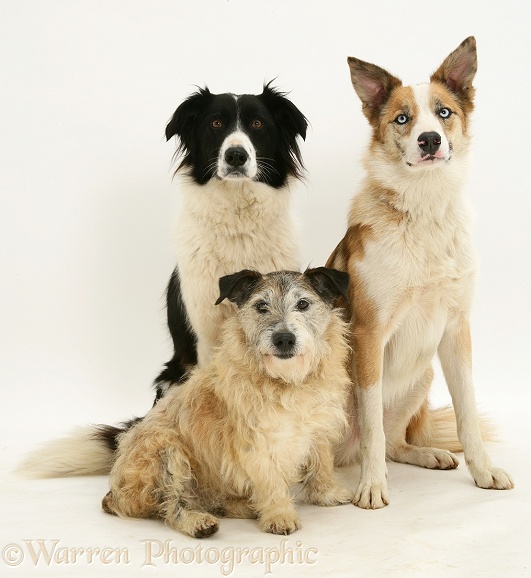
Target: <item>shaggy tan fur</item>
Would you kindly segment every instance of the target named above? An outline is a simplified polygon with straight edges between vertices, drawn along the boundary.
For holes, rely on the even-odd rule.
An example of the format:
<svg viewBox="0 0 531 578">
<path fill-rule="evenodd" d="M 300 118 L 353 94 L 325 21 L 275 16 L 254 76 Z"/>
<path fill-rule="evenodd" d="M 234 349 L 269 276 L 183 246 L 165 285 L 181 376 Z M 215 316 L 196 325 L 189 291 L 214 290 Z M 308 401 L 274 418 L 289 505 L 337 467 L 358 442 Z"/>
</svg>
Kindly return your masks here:
<svg viewBox="0 0 531 578">
<path fill-rule="evenodd" d="M 332 446 L 343 437 L 347 424 L 345 408 L 350 382 L 345 368 L 349 350 L 345 337 L 345 325 L 332 302 L 339 294 L 330 282 L 327 269 L 321 268 L 301 273 L 277 273 L 263 276 L 246 272 L 231 286 L 228 298 L 239 305 L 237 315 L 225 321 L 222 332 L 222 343 L 207 366 L 194 370 L 188 382 L 170 391 L 143 420 L 121 436 L 116 461 L 110 476 L 110 490 L 101 503 L 106 512 L 128 517 L 161 518 L 173 528 L 193 537 L 207 537 L 218 530 L 218 516 L 257 518 L 262 531 L 286 535 L 301 527 L 289 490 L 298 481 L 303 481 L 303 497 L 307 503 L 330 506 L 353 501 L 353 492 L 338 486 L 334 478 Z M 280 331 L 289 331 L 297 339 L 292 358 L 281 359 L 275 352 L 274 337 Z"/>
</svg>

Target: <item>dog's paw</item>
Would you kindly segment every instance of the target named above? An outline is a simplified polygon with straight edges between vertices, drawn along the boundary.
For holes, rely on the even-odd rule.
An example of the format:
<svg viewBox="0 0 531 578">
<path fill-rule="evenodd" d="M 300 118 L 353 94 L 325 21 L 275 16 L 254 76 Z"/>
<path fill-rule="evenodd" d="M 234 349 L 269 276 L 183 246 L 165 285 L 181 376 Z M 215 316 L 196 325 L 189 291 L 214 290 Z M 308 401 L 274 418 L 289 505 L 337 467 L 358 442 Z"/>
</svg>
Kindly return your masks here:
<svg viewBox="0 0 531 578">
<path fill-rule="evenodd" d="M 491 466 L 482 470 L 472 471 L 472 466 L 471 468 L 472 474 L 475 482 L 478 487 L 486 489 L 494 489 L 505 490 L 514 488 L 514 483 L 510 475 L 502 469 Z"/>
<path fill-rule="evenodd" d="M 355 493 L 353 503 L 360 508 L 369 509 L 379 509 L 389 504 L 389 500 L 387 486 L 386 482 L 376 483 L 365 482 L 361 481 Z"/>
<path fill-rule="evenodd" d="M 455 455 L 448 451 L 432 448 L 421 448 L 425 450 L 419 457 L 418 465 L 430 469 L 448 470 L 457 468 L 459 464 L 459 461 Z"/>
<path fill-rule="evenodd" d="M 336 506 L 343 504 L 351 503 L 354 498 L 354 494 L 351 490 L 337 486 L 333 486 L 323 491 L 318 492 L 316 491 L 308 492 L 306 500 L 307 503 L 325 507 Z"/>
<path fill-rule="evenodd" d="M 272 517 L 267 516 L 260 519 L 260 527 L 262 531 L 274 534 L 283 535 L 289 535 L 302 527 L 299 517 L 295 512 L 278 513 Z"/>
<path fill-rule="evenodd" d="M 112 491 L 109 491 L 104 497 L 102 500 L 102 507 L 103 511 L 109 514 L 116 515 L 116 511 L 115 507 L 114 502 Z"/>
<path fill-rule="evenodd" d="M 204 538 L 214 535 L 219 529 L 219 520 L 211 514 L 204 512 L 196 511 L 192 511 L 184 509 L 180 511 L 176 517 L 170 517 L 166 519 L 167 524 L 176 530 L 195 538 Z"/>
<path fill-rule="evenodd" d="M 204 538 L 209 537 L 216 533 L 219 529 L 219 521 L 216 517 L 209 514 L 205 514 L 197 517 L 195 521 L 191 534 L 194 538 Z"/>
</svg>

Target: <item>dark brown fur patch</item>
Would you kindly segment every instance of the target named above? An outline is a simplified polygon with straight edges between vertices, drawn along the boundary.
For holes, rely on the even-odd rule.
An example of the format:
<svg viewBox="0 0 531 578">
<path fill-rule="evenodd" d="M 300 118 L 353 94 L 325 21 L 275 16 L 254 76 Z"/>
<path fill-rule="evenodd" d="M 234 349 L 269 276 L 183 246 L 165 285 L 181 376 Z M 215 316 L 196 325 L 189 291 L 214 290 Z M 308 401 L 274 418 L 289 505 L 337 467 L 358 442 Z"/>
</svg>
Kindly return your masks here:
<svg viewBox="0 0 531 578">
<path fill-rule="evenodd" d="M 358 59 L 353 57 L 349 57 L 348 62 L 351 73 L 351 80 L 355 90 L 363 104 L 363 111 L 372 126 L 377 126 L 382 106 L 386 103 L 391 93 L 394 89 L 402 84 L 400 80 L 392 75 L 382 68 L 375 65 Z"/>
<path fill-rule="evenodd" d="M 477 62 L 476 43 L 475 38 L 471 36 L 464 40 L 459 47 L 455 50 L 445 59 L 441 65 L 430 77 L 430 81 L 442 84 L 454 94 L 458 100 L 465 113 L 468 114 L 473 110 L 473 102 L 475 91 L 472 82 L 477 70 Z"/>
<path fill-rule="evenodd" d="M 388 139 L 388 130 L 392 130 L 402 137 L 409 135 L 414 123 L 408 122 L 403 125 L 399 125 L 395 121 L 399 115 L 404 114 L 413 119 L 418 115 L 418 108 L 411 87 L 406 87 L 400 86 L 393 91 L 381 112 L 379 124 L 375 129 L 373 137 L 377 139 L 379 142 L 384 143 L 388 140 L 392 141 L 395 139 Z"/>
</svg>

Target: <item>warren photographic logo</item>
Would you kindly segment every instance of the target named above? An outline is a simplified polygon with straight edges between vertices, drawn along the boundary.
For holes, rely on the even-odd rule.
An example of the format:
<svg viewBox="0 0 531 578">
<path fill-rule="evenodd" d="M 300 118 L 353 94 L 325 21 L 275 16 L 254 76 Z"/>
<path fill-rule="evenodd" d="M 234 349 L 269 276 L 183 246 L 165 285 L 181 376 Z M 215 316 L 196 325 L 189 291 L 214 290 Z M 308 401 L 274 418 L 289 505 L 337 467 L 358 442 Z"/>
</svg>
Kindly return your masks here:
<svg viewBox="0 0 531 578">
<path fill-rule="evenodd" d="M 60 540 L 25 540 L 20 543 L 7 544 L 2 551 L 1 557 L 4 564 L 12 567 L 19 566 L 25 561 L 35 566 L 72 565 L 82 562 L 90 565 L 99 564 L 105 565 L 120 564 L 126 564 L 130 562 L 129 552 L 128 548 L 72 547 L 62 546 Z"/>
<path fill-rule="evenodd" d="M 306 548 L 301 541 L 291 544 L 284 538 L 278 546 L 265 548 L 227 547 L 223 548 L 205 547 L 202 543 L 193 547 L 184 547 L 176 541 L 142 540 L 141 547 L 73 547 L 65 544 L 60 540 L 52 540 L 36 539 L 7 544 L 3 547 L 0 557 L 0 566 L 34 568 L 81 565 L 90 566 L 128 565 L 143 568 L 151 567 L 200 565 L 218 567 L 222 576 L 230 576 L 236 568 L 250 565 L 262 567 L 265 575 L 272 574 L 277 566 L 311 566 L 317 563 L 319 553 L 317 548 Z"/>
</svg>

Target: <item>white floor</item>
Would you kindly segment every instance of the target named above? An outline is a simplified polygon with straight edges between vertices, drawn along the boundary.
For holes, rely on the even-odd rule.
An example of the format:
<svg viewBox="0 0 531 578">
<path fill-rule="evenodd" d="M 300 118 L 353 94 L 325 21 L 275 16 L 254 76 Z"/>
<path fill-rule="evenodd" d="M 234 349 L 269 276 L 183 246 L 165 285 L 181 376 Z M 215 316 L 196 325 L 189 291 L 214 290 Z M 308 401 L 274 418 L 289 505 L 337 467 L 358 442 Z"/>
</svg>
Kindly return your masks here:
<svg viewBox="0 0 531 578">
<path fill-rule="evenodd" d="M 248 578 L 267 576 L 342 577 L 417 576 L 504 577 L 531 576 L 531 537 L 529 521 L 531 516 L 531 467 L 529 457 L 531 430 L 527 403 L 516 409 L 502 408 L 490 413 L 500 428 L 503 441 L 489 445 L 493 462 L 509 470 L 517 483 L 513 491 L 489 491 L 476 488 L 464 465 L 453 471 L 430 471 L 406 465 L 389 463 L 390 506 L 380 511 L 363 511 L 351 505 L 328 509 L 300 504 L 303 529 L 285 538 L 261 533 L 252 520 L 223 520 L 220 531 L 212 538 L 200 541 L 177 534 L 157 521 L 122 520 L 103 513 L 99 504 L 108 487 L 106 477 L 21 481 L 9 473 L 22 453 L 36 446 L 36 439 L 48 436 L 53 432 L 25 434 L 11 430 L 2 432 L 2 460 L 5 466 L 1 484 L 0 576 L 24 577 L 75 576 L 170 576 L 203 577 L 234 576 Z M 344 482 L 354 488 L 360 471 L 355 467 L 340 472 Z"/>
</svg>

